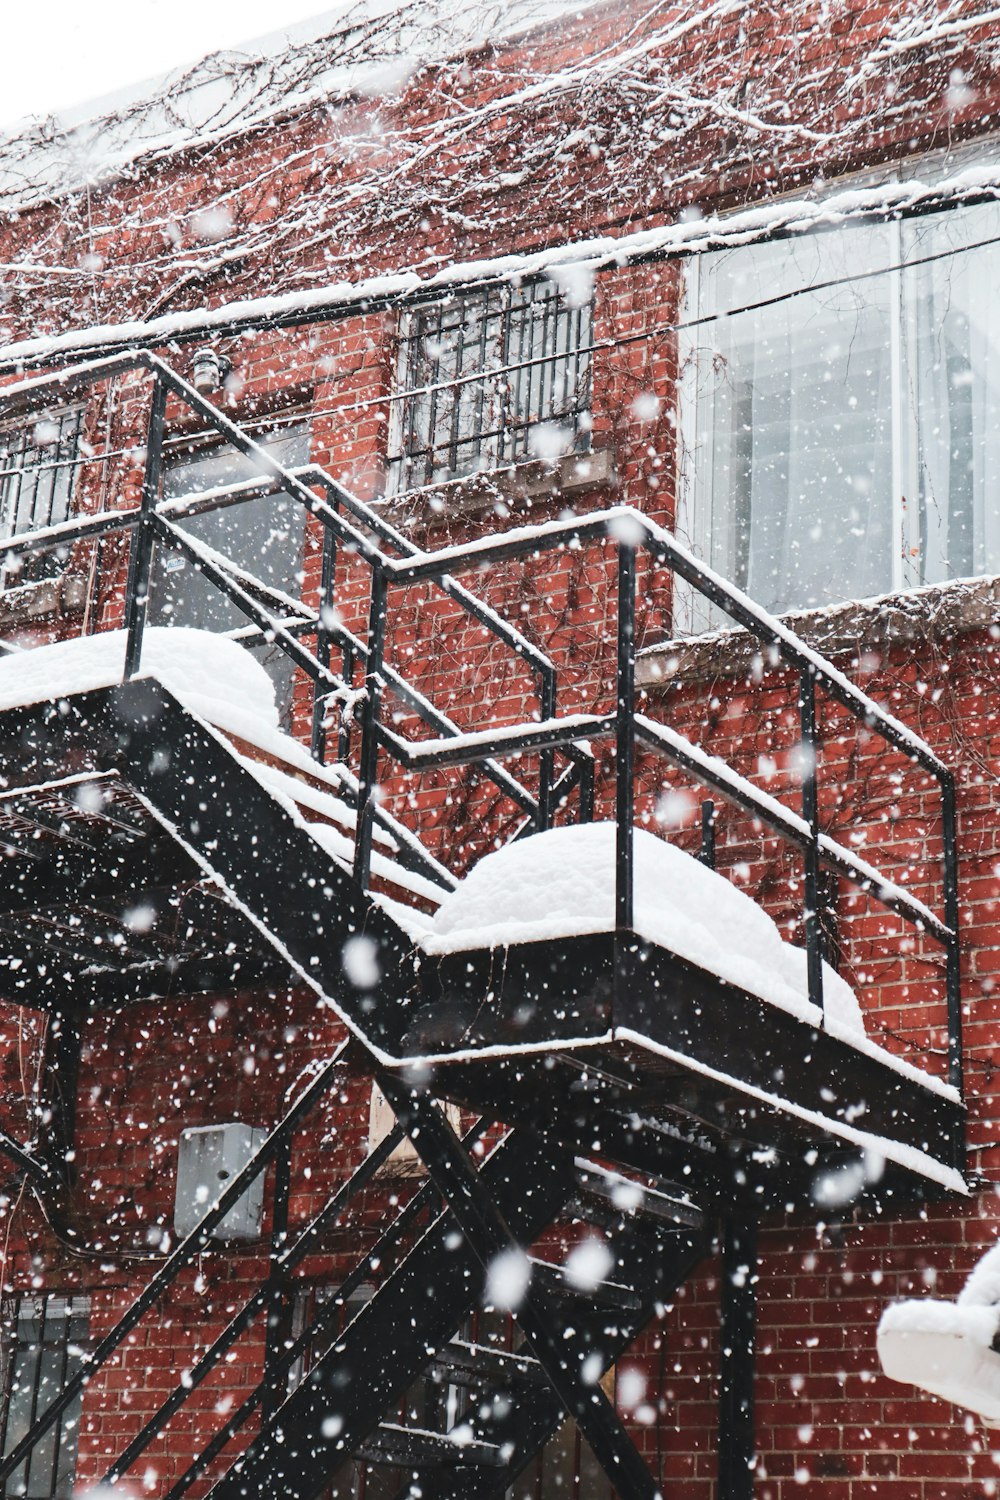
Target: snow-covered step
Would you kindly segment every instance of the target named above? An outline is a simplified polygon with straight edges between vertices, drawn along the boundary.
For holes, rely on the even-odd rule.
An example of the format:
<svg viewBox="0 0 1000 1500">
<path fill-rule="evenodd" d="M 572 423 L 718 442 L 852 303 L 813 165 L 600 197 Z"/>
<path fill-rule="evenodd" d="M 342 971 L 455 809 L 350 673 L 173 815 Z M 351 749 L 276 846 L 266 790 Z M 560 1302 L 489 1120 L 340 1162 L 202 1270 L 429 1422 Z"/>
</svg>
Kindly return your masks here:
<svg viewBox="0 0 1000 1500">
<path fill-rule="evenodd" d="M 455 1339 L 439 1349 L 434 1356 L 430 1368 L 446 1375 L 452 1384 L 477 1389 L 487 1386 L 496 1389 L 508 1389 L 526 1386 L 548 1387 L 548 1380 L 538 1361 L 531 1356 L 504 1351 L 487 1346 Z"/>
<path fill-rule="evenodd" d="M 353 1451 L 352 1456 L 363 1462 L 410 1468 L 427 1466 L 500 1467 L 504 1462 L 502 1450 L 498 1445 L 473 1440 L 470 1430 L 462 1426 L 444 1434 L 421 1428 L 387 1422 L 381 1424 L 365 1442 Z"/>
</svg>

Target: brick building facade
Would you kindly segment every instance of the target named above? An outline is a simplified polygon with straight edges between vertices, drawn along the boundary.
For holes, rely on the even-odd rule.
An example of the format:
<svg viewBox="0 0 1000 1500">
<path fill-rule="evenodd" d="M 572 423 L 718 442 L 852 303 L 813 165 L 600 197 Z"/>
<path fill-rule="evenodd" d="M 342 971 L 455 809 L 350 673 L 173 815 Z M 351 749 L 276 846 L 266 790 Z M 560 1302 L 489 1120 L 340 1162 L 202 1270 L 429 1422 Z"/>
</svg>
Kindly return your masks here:
<svg viewBox="0 0 1000 1500">
<path fill-rule="evenodd" d="M 654 5 L 627 0 L 562 11 L 476 46 L 451 46 L 413 4 L 393 26 L 327 30 L 275 64 L 230 62 L 221 76 L 241 105 L 220 129 L 198 114 L 206 78 L 189 79 L 193 127 L 168 138 L 154 99 L 75 134 L 27 133 L 1 147 L 3 626 L 10 644 L 34 647 L 134 626 L 136 533 L 108 526 L 30 551 L 27 534 L 149 501 L 151 351 L 330 505 L 340 485 L 394 529 L 399 557 L 628 506 L 678 537 L 909 727 L 956 777 L 963 1045 L 968 1128 L 963 1161 L 880 1152 L 812 1161 L 786 1199 L 725 1114 L 735 1177 L 725 1186 L 673 1185 L 710 1220 L 694 1269 L 601 1380 L 664 1494 L 734 1500 L 747 1489 L 719 1460 L 740 1421 L 719 1427 L 719 1215 L 757 1219 L 754 1496 L 911 1499 L 996 1493 L 1000 1448 L 977 1418 L 881 1373 L 874 1340 L 881 1308 L 906 1295 L 952 1298 L 997 1231 L 994 1072 L 1000 836 L 997 831 L 1000 510 L 993 492 L 1000 424 L 999 315 L 988 305 L 1000 262 L 996 14 L 975 4 Z M 26 839 L 67 838 L 66 811 L 24 804 L 36 739 L 8 717 L 5 936 L 1 1128 L 50 1174 L 4 1165 L 5 1454 L 172 1253 L 181 1132 L 227 1122 L 269 1130 L 347 1034 L 344 1019 L 232 902 L 223 917 L 205 865 L 95 930 L 82 875 L 77 942 L 38 894 L 27 929 Z M 179 390 L 166 395 L 156 496 L 197 550 L 168 558 L 162 535 L 145 584 L 148 624 L 230 632 L 249 620 L 198 568 L 222 553 L 256 600 L 337 664 L 342 687 L 325 693 L 260 623 L 250 644 L 274 684 L 280 716 L 262 738 L 233 716 L 212 721 L 342 860 L 344 827 L 325 800 L 348 784 L 294 757 L 282 734 L 365 779 L 361 660 L 343 632 L 370 648 L 371 561 L 350 540 L 331 556 L 322 516 L 279 494 Z M 7 1478 L 8 1493 L 42 1497 L 98 1481 L 250 1297 L 279 1288 L 282 1335 L 291 1341 L 348 1275 L 355 1308 L 380 1268 L 359 1263 L 425 1181 L 404 1145 L 305 1248 L 289 1283 L 275 1269 L 285 1211 L 296 1232 L 358 1168 L 386 1130 L 372 1055 L 358 1045 L 274 1169 L 255 1234 L 194 1257 L 58 1421 L 59 1443 Z M 637 707 L 794 808 L 805 765 L 796 673 L 660 557 L 637 564 Z M 432 912 L 434 864 L 460 878 L 536 818 L 546 776 L 565 777 L 554 822 L 573 822 L 585 798 L 578 759 L 531 750 L 503 766 L 536 798 L 532 814 L 490 763 L 409 769 L 383 745 L 371 875 L 378 894 Z M 554 717 L 531 663 L 428 576 L 389 580 L 383 713 L 391 732 L 415 741 Z M 828 692 L 819 692 L 818 827 L 934 913 L 947 904 L 946 823 L 931 776 Z M 557 666 L 560 714 L 615 715 L 616 547 L 635 542 L 621 513 L 607 536 L 461 568 L 460 581 Z M 859 997 L 869 1040 L 942 1082 L 958 1078 L 942 944 L 840 871 L 824 878 L 824 954 Z M 180 1480 L 204 1494 L 255 1430 L 256 1414 L 202 1475 L 189 1467 L 263 1375 L 267 1338 L 259 1316 L 127 1471 L 134 1493 L 165 1497 Z M 716 866 L 801 945 L 812 920 L 801 851 L 723 793 L 711 806 Z M 704 850 L 704 786 L 646 746 L 637 749 L 635 822 L 694 854 Z M 610 1483 L 571 1427 L 511 1482 L 516 1496 L 605 1498 Z M 332 1493 L 369 1498 L 414 1492 L 368 1443 Z M 615 818 L 617 761 L 611 741 L 592 743 L 596 818 Z M 167 855 L 144 823 L 135 890 L 169 885 Z M 592 1230 L 567 1212 L 538 1241 L 553 1262 Z M 427 855 L 403 877 L 384 862 L 403 825 Z M 184 510 L 191 494 L 256 483 L 247 503 Z M 456 1387 L 431 1385 L 410 1396 L 431 1428 Z M 120 362 L 34 392 L 30 384 L 105 358 Z M 504 1318 L 479 1310 L 462 1327 L 475 1346 Z M 82 143 L 105 157 L 83 185 L 71 164 Z M 476 1115 L 466 1083 L 451 1092 L 463 1129 Z M 126 841 L 142 808 L 112 801 Z M 431 1018 L 417 1052 L 435 1051 L 442 1022 Z M 114 973 L 98 951 L 111 943 L 129 957 Z M 858 1097 L 849 1129 L 879 1111 Z"/>
</svg>

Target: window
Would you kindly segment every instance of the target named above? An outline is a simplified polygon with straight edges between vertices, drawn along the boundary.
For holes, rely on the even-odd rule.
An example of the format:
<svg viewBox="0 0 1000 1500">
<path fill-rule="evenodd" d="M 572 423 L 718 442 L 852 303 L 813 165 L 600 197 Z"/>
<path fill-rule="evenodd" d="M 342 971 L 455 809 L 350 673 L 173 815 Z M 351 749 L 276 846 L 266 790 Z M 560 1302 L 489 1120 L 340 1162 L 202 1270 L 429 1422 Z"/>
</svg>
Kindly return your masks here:
<svg viewBox="0 0 1000 1500">
<path fill-rule="evenodd" d="M 30 1428 L 36 1418 L 80 1368 L 87 1346 L 89 1306 L 85 1298 L 49 1295 L 22 1297 L 8 1305 L 3 1328 L 3 1364 L 5 1399 L 3 1421 L 3 1454 L 9 1454 Z M 32 1500 L 60 1500 L 71 1495 L 77 1455 L 81 1402 L 78 1397 L 36 1446 L 26 1462 L 7 1479 L 5 1494 Z"/>
<path fill-rule="evenodd" d="M 63 522 L 69 516 L 81 455 L 82 408 L 48 416 L 29 425 L 0 432 L 0 538 L 5 540 Z M 3 564 L 2 586 L 9 587 L 58 575 L 64 563 L 64 548 L 54 548 Z"/>
<path fill-rule="evenodd" d="M 178 518 L 176 525 L 268 586 L 300 598 L 306 515 L 301 504 L 286 494 L 272 494 Z M 250 623 L 238 607 L 204 578 L 200 571 L 177 552 L 156 549 L 149 598 L 149 623 L 156 625 L 181 625 L 220 633 L 245 627 Z M 258 476 L 253 463 L 235 450 L 208 438 L 194 439 L 167 451 L 162 492 L 165 500 L 180 499 Z M 304 465 L 310 460 L 310 433 L 307 421 L 276 429 L 256 439 L 273 458 L 288 469 Z M 288 711 L 293 673 L 292 661 L 278 647 L 265 645 L 252 649 L 271 674 L 280 708 Z"/>
<path fill-rule="evenodd" d="M 1000 275 L 1000 243 L 968 249 L 981 240 L 1000 240 L 1000 207 L 966 206 L 920 220 L 861 225 L 708 254 L 693 261 L 688 273 L 688 319 L 728 315 L 692 329 L 682 356 L 683 471 L 679 529 L 707 561 L 771 611 L 807 608 L 1000 570 L 1000 511 L 994 492 L 1000 468 L 1000 309 L 987 293 Z M 699 599 L 681 597 L 679 627 L 695 631 L 724 622 Z"/>
<path fill-rule="evenodd" d="M 505 466 L 529 457 L 551 458 L 589 444 L 591 305 L 569 291 L 564 295 L 550 282 L 466 292 L 409 312 L 401 331 L 398 381 L 404 398 L 396 402 L 387 487 L 395 492 Z"/>
</svg>

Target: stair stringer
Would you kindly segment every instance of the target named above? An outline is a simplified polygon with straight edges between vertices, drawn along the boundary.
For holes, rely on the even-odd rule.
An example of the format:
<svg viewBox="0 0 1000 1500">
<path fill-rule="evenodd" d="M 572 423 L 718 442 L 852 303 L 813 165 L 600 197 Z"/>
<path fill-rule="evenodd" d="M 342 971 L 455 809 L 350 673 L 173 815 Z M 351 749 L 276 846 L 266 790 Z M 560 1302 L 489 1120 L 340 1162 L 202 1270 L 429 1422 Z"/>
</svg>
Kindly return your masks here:
<svg viewBox="0 0 1000 1500">
<path fill-rule="evenodd" d="M 285 1500 L 314 1500 L 391 1411 L 432 1359 L 434 1350 L 455 1335 L 468 1313 L 482 1299 L 486 1273 L 465 1239 L 458 1233 L 450 1212 L 442 1213 L 325 1354 L 319 1357 L 305 1381 L 286 1400 L 238 1460 L 212 1487 L 209 1500 L 269 1500 L 279 1492 Z M 521 1242 L 530 1244 L 564 1208 L 574 1189 L 571 1154 L 519 1129 L 494 1150 L 480 1168 L 481 1179 Z"/>
<path fill-rule="evenodd" d="M 412 944 L 399 926 L 363 891 L 354 878 L 317 843 L 298 814 L 282 805 L 247 768 L 225 737 L 188 710 L 155 679 L 140 679 L 68 700 L 78 738 L 88 738 L 106 767 L 114 766 L 165 829 L 240 908 L 303 981 L 319 993 L 377 1057 L 395 1060 L 393 1045 L 407 1011 L 407 997 L 419 989 Z M 351 983 L 342 958 L 346 942 L 361 935 L 370 941 L 378 982 L 371 990 Z"/>
</svg>

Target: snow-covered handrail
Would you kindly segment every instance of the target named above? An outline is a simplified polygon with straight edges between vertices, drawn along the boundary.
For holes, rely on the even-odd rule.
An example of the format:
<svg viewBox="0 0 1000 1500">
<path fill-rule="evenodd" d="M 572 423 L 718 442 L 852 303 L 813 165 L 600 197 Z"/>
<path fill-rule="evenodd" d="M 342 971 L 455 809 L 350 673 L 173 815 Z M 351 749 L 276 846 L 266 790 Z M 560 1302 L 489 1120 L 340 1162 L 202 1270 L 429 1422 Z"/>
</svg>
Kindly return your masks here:
<svg viewBox="0 0 1000 1500">
<path fill-rule="evenodd" d="M 630 506 L 616 506 L 586 516 L 524 525 L 497 536 L 491 534 L 466 543 L 420 553 L 388 565 L 388 572 L 399 583 L 435 578 L 440 571 L 457 571 L 521 555 L 580 545 L 583 541 L 603 536 L 612 540 L 645 547 L 767 645 L 776 645 L 787 664 L 809 669 L 832 696 L 938 778 L 949 778 L 950 771 L 925 741 L 856 686 L 792 630 L 691 553 L 673 534 Z"/>
</svg>

